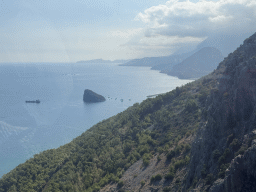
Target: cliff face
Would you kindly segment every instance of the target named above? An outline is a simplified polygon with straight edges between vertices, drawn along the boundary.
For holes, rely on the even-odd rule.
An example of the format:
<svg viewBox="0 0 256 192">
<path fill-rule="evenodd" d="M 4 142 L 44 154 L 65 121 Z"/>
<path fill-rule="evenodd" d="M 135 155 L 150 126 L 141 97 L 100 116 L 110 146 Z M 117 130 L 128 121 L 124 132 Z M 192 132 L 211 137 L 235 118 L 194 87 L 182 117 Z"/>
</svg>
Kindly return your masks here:
<svg viewBox="0 0 256 192">
<path fill-rule="evenodd" d="M 217 88 L 212 90 L 210 95 L 207 99 L 207 104 L 203 112 L 204 120 L 204 125 L 199 129 L 197 137 L 194 142 L 191 153 L 191 160 L 184 190 L 190 187 L 195 177 L 199 179 L 195 188 L 213 191 L 249 191 L 255 191 L 256 168 L 254 159 L 256 155 L 255 134 L 256 116 L 255 117 L 256 109 L 255 105 L 256 101 L 256 34 L 244 41 L 244 44 L 238 48 L 235 52 L 231 54 L 221 62 L 216 71 L 210 75 L 217 81 Z M 204 181 L 212 177 L 211 181 L 217 180 L 210 189 L 210 182 Z"/>
</svg>

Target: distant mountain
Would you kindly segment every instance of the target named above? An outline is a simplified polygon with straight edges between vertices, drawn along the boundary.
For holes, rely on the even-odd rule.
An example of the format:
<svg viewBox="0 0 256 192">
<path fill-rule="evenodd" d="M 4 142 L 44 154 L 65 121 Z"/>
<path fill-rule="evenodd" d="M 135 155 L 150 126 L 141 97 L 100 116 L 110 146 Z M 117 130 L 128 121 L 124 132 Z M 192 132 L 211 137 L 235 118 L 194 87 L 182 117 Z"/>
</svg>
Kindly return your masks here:
<svg viewBox="0 0 256 192">
<path fill-rule="evenodd" d="M 185 53 L 172 55 L 168 56 L 167 61 L 165 63 L 160 60 L 156 65 L 152 66 L 151 70 L 171 70 L 173 66 L 181 62 L 188 57 L 192 55 L 195 51 L 193 51 Z"/>
<path fill-rule="evenodd" d="M 178 64 L 174 66 L 171 70 L 169 69 L 162 70 L 161 72 L 172 76 L 176 76 L 181 79 L 185 79 L 198 78 L 208 74 L 214 70 L 218 66 L 219 62 L 223 60 L 223 58 L 222 54 L 218 49 L 211 47 L 204 47 Z"/>
<path fill-rule="evenodd" d="M 95 59 L 93 60 L 83 60 L 76 62 L 79 63 L 125 63 L 131 60 L 113 60 L 115 61 L 107 60 L 99 59 Z"/>
<path fill-rule="evenodd" d="M 218 34 L 214 36 L 209 37 L 198 45 L 197 48 L 198 51 L 204 47 L 214 47 L 221 51 L 221 52 L 225 58 L 229 53 L 230 53 L 236 50 L 236 48 L 240 46 L 241 42 L 249 36 L 252 34 L 250 33 L 246 32 L 242 34 L 240 33 L 233 33 L 232 35 L 228 34 Z"/>
<path fill-rule="evenodd" d="M 139 59 L 134 59 L 124 64 L 120 64 L 123 66 L 144 66 L 151 67 L 156 65 L 160 63 L 158 62 L 161 61 L 161 63 L 169 63 L 169 57 L 167 56 L 163 56 L 165 57 L 147 57 Z"/>
<path fill-rule="evenodd" d="M 147 57 L 139 59 L 134 59 L 126 63 L 119 65 L 122 66 L 142 66 L 153 67 L 150 69 L 157 70 L 171 69 L 173 65 L 177 64 L 184 60 L 186 58 L 194 53 L 195 52 L 190 52 L 181 54 L 167 56 L 157 57 Z"/>
</svg>

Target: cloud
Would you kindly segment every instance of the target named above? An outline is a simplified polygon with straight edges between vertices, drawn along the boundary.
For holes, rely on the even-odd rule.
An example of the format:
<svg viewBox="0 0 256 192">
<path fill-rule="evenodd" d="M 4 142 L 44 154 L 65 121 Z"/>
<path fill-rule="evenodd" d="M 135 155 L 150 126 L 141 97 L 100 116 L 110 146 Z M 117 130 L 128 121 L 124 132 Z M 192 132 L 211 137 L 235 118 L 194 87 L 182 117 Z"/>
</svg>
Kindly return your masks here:
<svg viewBox="0 0 256 192">
<path fill-rule="evenodd" d="M 209 1 L 203 0 L 196 2 L 174 0 L 170 0 L 163 5 L 154 6 L 147 9 L 142 13 L 138 14 L 135 19 L 144 22 L 147 26 L 144 34 L 149 37 L 160 35 L 165 36 L 175 36 L 184 37 L 188 36 L 193 37 L 206 37 L 218 33 L 239 33 L 253 31 L 255 30 L 256 18 L 256 0 L 229 0 Z"/>
<path fill-rule="evenodd" d="M 111 36 L 125 39 L 129 39 L 129 38 L 142 32 L 143 30 L 143 28 L 137 28 L 133 29 L 119 30 L 114 30 L 110 32 L 110 34 Z"/>
<path fill-rule="evenodd" d="M 133 54 L 135 58 L 147 57 L 151 57 L 164 56 L 169 55 L 180 49 L 184 50 L 182 52 L 190 51 L 196 48 L 197 44 L 206 39 L 204 38 L 193 37 L 187 36 L 188 37 L 170 36 L 157 35 L 153 36 L 146 36 L 142 33 L 135 35 L 126 43 L 121 45 L 127 47 L 131 50 L 134 50 Z M 183 46 L 186 45 L 185 47 Z"/>
</svg>

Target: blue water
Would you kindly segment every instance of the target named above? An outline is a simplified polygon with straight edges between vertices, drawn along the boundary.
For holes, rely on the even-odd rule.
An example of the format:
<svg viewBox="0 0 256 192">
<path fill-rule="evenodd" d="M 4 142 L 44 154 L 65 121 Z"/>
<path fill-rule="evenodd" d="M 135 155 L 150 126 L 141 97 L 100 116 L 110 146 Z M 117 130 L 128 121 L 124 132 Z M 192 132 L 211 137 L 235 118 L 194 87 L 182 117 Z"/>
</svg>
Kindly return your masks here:
<svg viewBox="0 0 256 192">
<path fill-rule="evenodd" d="M 54 63 L 33 63 L 29 64 L 0 64 L 0 167 L 0 177 L 21 163 L 30 158 L 35 154 L 47 149 L 56 148 L 71 141 L 93 125 L 102 120 L 110 117 L 124 110 L 135 103 L 140 102 L 147 98 L 146 96 L 170 91 L 178 86 L 192 81 L 190 80 L 181 80 L 152 70 L 148 67 L 131 67 L 119 66 L 116 64 L 96 64 Z M 84 89 L 90 89 L 99 94 L 105 96 L 106 102 L 91 104 L 85 104 L 82 99 Z M 25 103 L 25 100 L 35 100 L 40 99 L 41 103 L 37 104 Z"/>
</svg>

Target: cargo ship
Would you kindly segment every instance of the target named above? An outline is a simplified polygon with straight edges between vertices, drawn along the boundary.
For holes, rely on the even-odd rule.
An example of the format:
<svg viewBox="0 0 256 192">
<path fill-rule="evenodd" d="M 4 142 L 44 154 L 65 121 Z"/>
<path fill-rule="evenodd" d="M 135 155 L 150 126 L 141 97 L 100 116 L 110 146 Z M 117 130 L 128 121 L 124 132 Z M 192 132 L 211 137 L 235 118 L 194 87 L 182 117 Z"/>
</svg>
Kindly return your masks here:
<svg viewBox="0 0 256 192">
<path fill-rule="evenodd" d="M 36 104 L 40 103 L 40 100 L 36 100 L 34 101 L 26 101 L 26 103 L 38 103 Z"/>
</svg>

